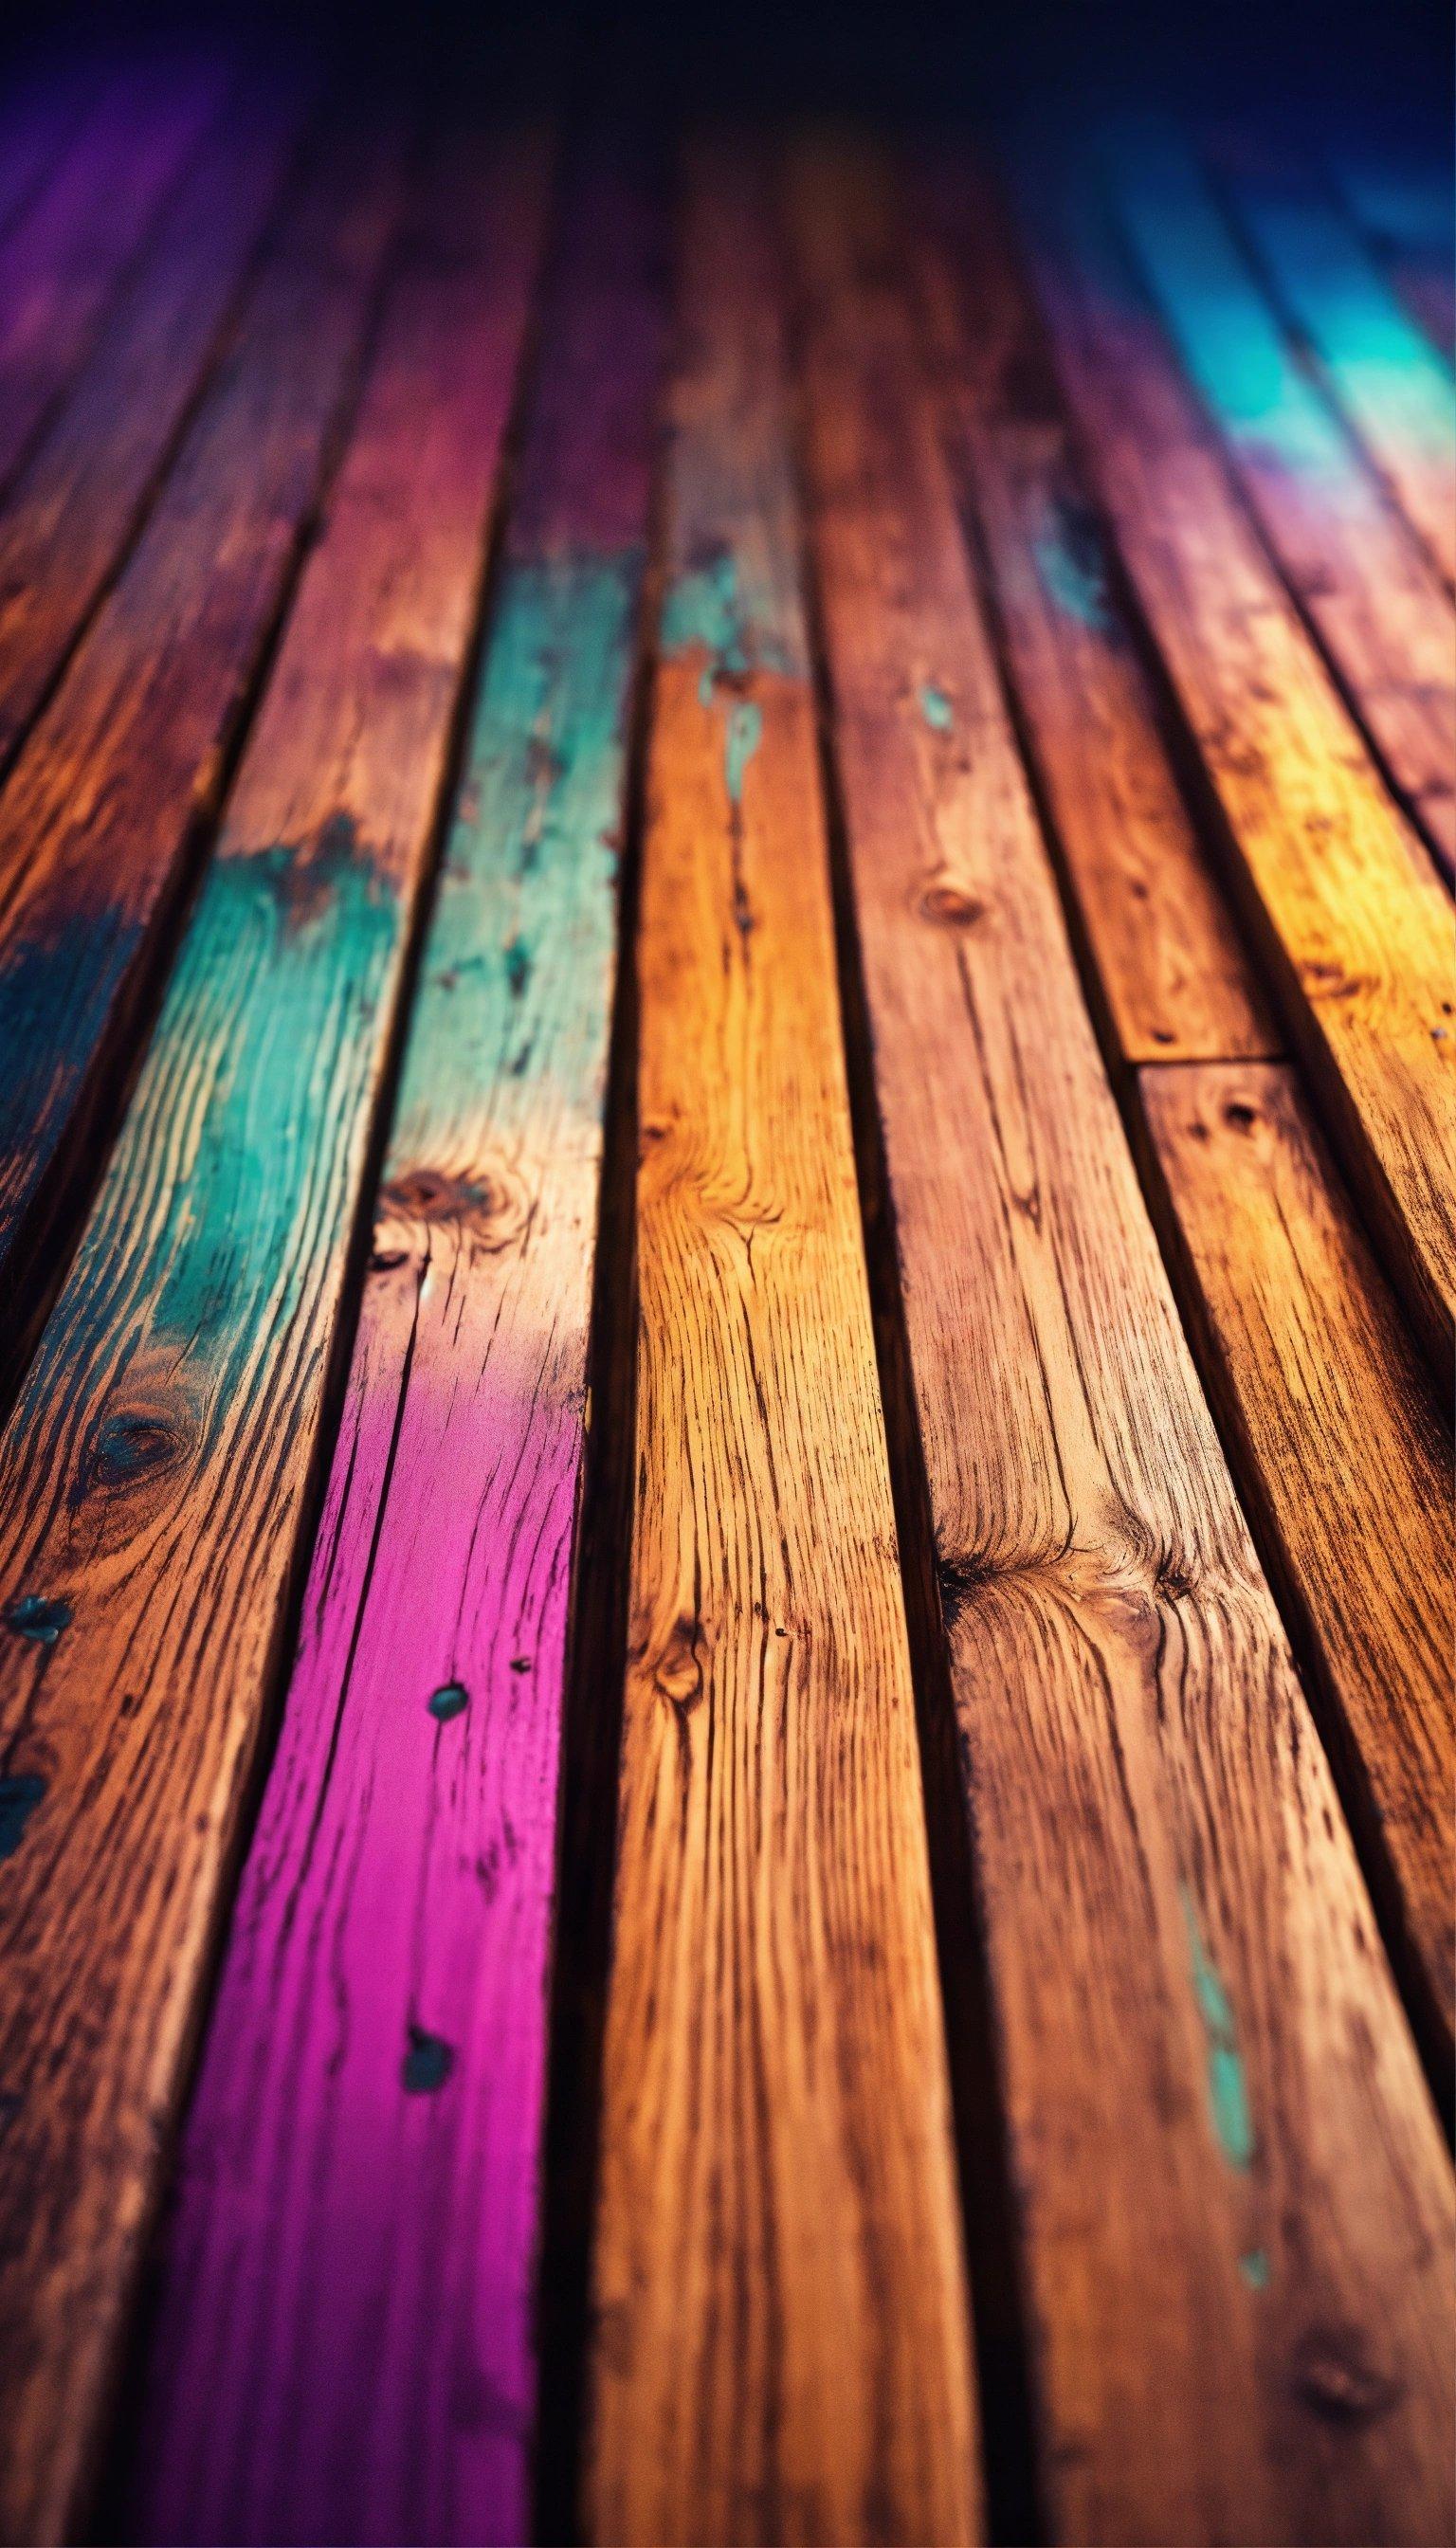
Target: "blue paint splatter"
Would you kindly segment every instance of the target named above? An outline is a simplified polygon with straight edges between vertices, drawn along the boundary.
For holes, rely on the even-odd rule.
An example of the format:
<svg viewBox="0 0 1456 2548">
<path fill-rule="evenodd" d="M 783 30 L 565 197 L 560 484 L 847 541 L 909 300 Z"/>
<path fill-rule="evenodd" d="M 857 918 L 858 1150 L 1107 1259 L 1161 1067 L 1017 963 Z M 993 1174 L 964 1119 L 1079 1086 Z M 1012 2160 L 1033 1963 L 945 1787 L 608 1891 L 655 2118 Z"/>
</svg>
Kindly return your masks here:
<svg viewBox="0 0 1456 2548">
<path fill-rule="evenodd" d="M 11 1602 L 3 1613 L 4 1624 L 15 1633 L 34 1643 L 52 1648 L 72 1620 L 72 1609 L 66 1600 L 29 1593 Z"/>
<path fill-rule="evenodd" d="M 948 734 L 953 730 L 954 716 L 952 702 L 944 691 L 934 685 L 926 684 L 920 689 L 920 704 L 926 723 L 938 733 Z"/>
<path fill-rule="evenodd" d="M 1260 2293 L 1267 2288 L 1270 2280 L 1270 2262 L 1266 2252 L 1260 2248 L 1242 2253 L 1238 2260 L 1239 2271 L 1244 2281 L 1250 2289 Z"/>
<path fill-rule="evenodd" d="M 443 2086 L 453 2067 L 455 2051 L 443 2039 L 410 2023 L 409 2027 L 409 2045 L 402 2070 L 403 2087 L 410 2094 L 433 2094 Z"/>
<path fill-rule="evenodd" d="M 452 1681 L 441 1685 L 433 1691 L 427 1702 L 429 1712 L 439 1723 L 448 1723 L 464 1711 L 468 1703 L 468 1692 L 458 1681 Z"/>
<path fill-rule="evenodd" d="M 1065 508 L 1061 510 L 1055 528 L 1040 535 L 1033 544 L 1037 567 L 1044 589 L 1059 610 L 1096 634 L 1109 634 L 1112 628 L 1102 555 L 1093 527 Z"/>
<path fill-rule="evenodd" d="M 1228 2162 L 1243 2171 L 1251 2165 L 1255 2145 L 1243 2064 L 1238 2049 L 1232 2009 L 1222 1981 L 1207 1953 L 1192 1899 L 1185 1887 L 1183 1901 L 1196 1995 L 1208 2040 L 1208 2092 L 1214 2128 Z"/>
<path fill-rule="evenodd" d="M 46 1793 L 46 1779 L 38 1774 L 21 1774 L 0 1777 L 0 1861 L 11 1858 L 19 1847 L 30 1819 Z"/>
<path fill-rule="evenodd" d="M 729 712 L 725 737 L 725 774 L 729 796 L 735 806 L 741 805 L 746 770 L 762 740 L 763 711 L 755 702 L 735 701 Z"/>
</svg>

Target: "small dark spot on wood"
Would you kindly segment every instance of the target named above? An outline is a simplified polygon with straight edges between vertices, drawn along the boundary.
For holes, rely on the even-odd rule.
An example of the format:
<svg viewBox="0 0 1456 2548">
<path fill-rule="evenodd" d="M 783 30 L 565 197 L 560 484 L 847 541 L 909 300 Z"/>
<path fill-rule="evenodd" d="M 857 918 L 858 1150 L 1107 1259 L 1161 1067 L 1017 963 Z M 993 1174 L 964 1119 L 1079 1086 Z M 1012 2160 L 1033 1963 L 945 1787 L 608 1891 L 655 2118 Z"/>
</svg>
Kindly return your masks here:
<svg viewBox="0 0 1456 2548">
<path fill-rule="evenodd" d="M 1153 1027 L 1150 1031 L 1152 1041 L 1162 1046 L 1172 1046 L 1176 1040 L 1174 1032 L 1160 1027 Z"/>
<path fill-rule="evenodd" d="M 409 1261 L 409 1251 L 389 1244 L 375 1247 L 369 1258 L 368 1270 L 371 1275 L 387 1274 L 397 1270 Z"/>
<path fill-rule="evenodd" d="M 514 1675 L 523 1675 L 529 1673 L 532 1667 L 531 1658 L 526 1655 L 518 1655 L 512 1659 L 509 1669 Z"/>
<path fill-rule="evenodd" d="M 668 1640 L 654 1675 L 655 1685 L 661 1694 L 683 1713 L 690 1711 L 702 1695 L 702 1669 L 697 1653 L 697 1622 L 692 1619 L 680 1619 Z"/>
<path fill-rule="evenodd" d="M 463 1684 L 455 1680 L 439 1685 L 431 1694 L 427 1702 L 428 1711 L 439 1723 L 448 1723 L 464 1711 L 468 1703 L 468 1694 Z"/>
<path fill-rule="evenodd" d="M 512 938 L 505 947 L 503 954 L 504 968 L 507 985 L 512 997 L 519 998 L 523 995 L 530 979 L 531 959 L 529 949 L 519 938 Z"/>
<path fill-rule="evenodd" d="M 4 1624 L 14 1632 L 31 1642 L 49 1647 L 54 1646 L 73 1618 L 71 1608 L 66 1600 L 28 1593 L 11 1602 L 3 1613 Z"/>
<path fill-rule="evenodd" d="M 1243 1100 L 1231 1100 L 1224 1107 L 1225 1121 L 1232 1128 L 1245 1133 L 1252 1130 L 1258 1121 L 1257 1109 Z"/>
<path fill-rule="evenodd" d="M 12 1857 L 20 1845 L 31 1817 L 46 1793 L 46 1781 L 40 1774 L 30 1773 L 0 1777 L 0 1861 Z"/>
<path fill-rule="evenodd" d="M 1163 1549 L 1155 1557 L 1153 1572 L 1154 1591 L 1160 1597 L 1175 1600 L 1191 1597 L 1198 1591 L 1198 1578 L 1195 1568 Z"/>
<path fill-rule="evenodd" d="M 455 2057 L 453 2048 L 441 2038 L 411 2023 L 409 2027 L 409 2044 L 402 2069 L 402 2083 L 407 2092 L 412 2094 L 433 2094 L 443 2086 L 453 2067 Z"/>
<path fill-rule="evenodd" d="M 1390 2411 L 1402 2394 L 1400 2384 L 1371 2364 L 1359 2330 L 1316 2326 L 1307 2333 L 1295 2351 L 1294 2380 L 1297 2395 L 1320 2419 L 1340 2426 L 1365 2425 Z"/>
<path fill-rule="evenodd" d="M 936 1570 L 947 1632 L 954 1630 L 964 1610 L 976 1593 L 991 1578 L 994 1571 L 988 1560 L 977 1555 L 953 1556 L 937 1553 Z"/>
<path fill-rule="evenodd" d="M 987 907 L 982 900 L 950 879 L 944 878 L 927 885 L 921 892 L 918 907 L 922 916 L 935 925 L 951 928 L 971 928 L 984 918 Z"/>
</svg>

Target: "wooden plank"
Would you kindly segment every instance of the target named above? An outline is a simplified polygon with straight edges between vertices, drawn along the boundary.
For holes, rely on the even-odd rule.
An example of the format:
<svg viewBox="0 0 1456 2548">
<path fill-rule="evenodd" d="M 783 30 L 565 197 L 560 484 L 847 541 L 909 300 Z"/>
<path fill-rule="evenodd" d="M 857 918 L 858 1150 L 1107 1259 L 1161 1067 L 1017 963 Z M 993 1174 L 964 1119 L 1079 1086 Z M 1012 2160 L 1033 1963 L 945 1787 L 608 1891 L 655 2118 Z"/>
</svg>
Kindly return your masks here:
<svg viewBox="0 0 1456 2548">
<path fill-rule="evenodd" d="M 991 577 L 1010 678 L 1082 918 L 1117 1047 L 1128 1062 L 1275 1054 L 1281 1041 L 1213 877 L 1170 769 L 1157 711 L 1107 538 L 1076 459 L 1044 339 L 1001 202 L 991 186 L 959 157 L 929 174 L 919 191 L 914 272 L 941 386 L 960 500 L 973 514 Z"/>
<path fill-rule="evenodd" d="M 1455 1948 L 1451 1876 L 1456 1858 L 1456 1733 L 1449 1684 L 1456 1623 L 1448 1545 L 1453 1483 L 1450 1447 L 1426 1372 L 1416 1364 L 1390 1297 L 1334 1177 L 1311 1112 L 1289 1068 L 1235 1065 L 1142 1073 L 1139 1088 L 1180 1247 L 1185 1251 L 1226 1424 L 1237 1436 L 1269 1529 L 1278 1582 L 1306 1627 L 1363 1830 L 1439 2076 L 1451 2072 Z"/>
<path fill-rule="evenodd" d="M 1224 136 L 1219 154 L 1236 212 L 1282 309 L 1315 356 L 1329 393 L 1447 582 L 1456 582 L 1456 382 L 1418 327 L 1407 317 L 1334 197 L 1283 153 L 1258 147 L 1250 138 Z"/>
<path fill-rule="evenodd" d="M 1052 2536 L 1074 2540 L 1433 2540 L 1451 2518 L 1450 2167 L 1321 1752 L 1198 1386 L 1090 1029 L 956 524 L 935 415 L 910 329 L 896 234 L 872 170 L 826 150 L 800 154 L 793 193 L 803 303 L 807 470 L 868 1025 L 988 1955 L 1032 2333 L 1041 2468 Z"/>
<path fill-rule="evenodd" d="M 1037 286 L 1050 317 L 1058 368 L 1081 423 L 1087 464 L 1201 758 L 1213 806 L 1226 829 L 1227 871 L 1372 1228 L 1434 1369 L 1449 1376 L 1456 1232 L 1452 1085 L 1456 1064 L 1451 904 L 1359 744 L 1312 645 L 1249 530 L 1158 328 L 1087 197 L 1069 192 L 1076 179 L 1023 163 L 1022 199 L 1037 247 Z"/>
<path fill-rule="evenodd" d="M 75 1165 L 85 1168 L 87 1124 L 126 1051 L 200 825 L 215 805 L 228 748 L 285 592 L 330 442 L 351 388 L 379 262 L 395 215 L 398 148 L 388 136 L 322 138 L 308 177 L 255 281 L 232 346 L 199 410 L 144 533 L 30 738 L 0 802 L 0 1300 L 11 1344 L 28 1320 L 28 1274 L 46 1243 Z"/>
<path fill-rule="evenodd" d="M 1135 1068 L 1133 1103 L 1150 1123 L 1175 1265 L 1250 1510 L 1263 1519 L 1280 1589 L 1317 1656 L 1345 1793 L 1360 1803 L 1360 1838 L 1433 2066 L 1444 2076 L 1453 2051 L 1451 1867 L 1456 1859 L 1456 1732 L 1449 1710 L 1449 1661 L 1456 1625 L 1443 1552 L 1451 1464 L 1433 1401 L 1289 1070 L 1256 1061 L 1278 1050 L 1267 1022 L 1226 965 L 1232 933 L 1200 864 L 1129 648 L 1114 573 L 1069 458 L 1065 430 L 997 202 L 987 185 L 957 173 L 934 188 L 966 286 L 962 310 L 945 264 L 931 262 L 931 318 L 1005 625 L 1021 719 L 1085 914 L 1116 1053 Z M 1128 904 L 1128 851 L 1149 798 L 1167 825 L 1177 891 Z M 1202 1059 L 1208 1068 L 1135 1067 L 1164 1060 L 1145 1027 L 1149 992 L 1166 983 L 1179 1063 Z M 1173 932 L 1176 973 L 1158 941 Z"/>
<path fill-rule="evenodd" d="M 233 93 L 224 119 L 173 199 L 132 286 L 120 296 L 99 344 L 0 515 L 0 766 L 8 763 L 128 543 L 158 470 L 168 457 L 280 181 L 285 149 L 297 135 L 298 109 L 281 91 L 256 85 Z"/>
<path fill-rule="evenodd" d="M 24 215 L 62 155 L 94 96 L 95 78 L 65 63 L 52 62 L 32 71 L 6 99 L 0 131 L 0 237 Z"/>
<path fill-rule="evenodd" d="M 680 288 L 682 358 L 672 410 L 668 593 L 653 703 L 640 937 L 640 1354 L 631 1605 L 595 2255 L 590 2525 L 603 2541 L 965 2539 L 978 2527 L 967 2325 L 911 1675 L 861 1232 L 834 967 L 833 921 L 801 604 L 776 278 L 759 186 L 743 162 L 705 153 L 692 167 Z"/>
<path fill-rule="evenodd" d="M 1405 803 L 1450 866 L 1456 857 L 1456 612 L 1436 569 L 1391 504 L 1348 434 L 1314 386 L 1284 334 L 1193 158 L 1174 131 L 1159 124 L 1118 131 L 1115 197 L 1138 260 L 1197 390 L 1215 420 L 1252 513 Z"/>
<path fill-rule="evenodd" d="M 83 357 L 104 310 L 199 139 L 218 99 L 218 76 L 179 68 L 118 80 L 85 120 L 50 180 L 0 248 L 0 487 L 18 468 L 55 398 Z"/>
<path fill-rule="evenodd" d="M 1438 152 L 1403 150 L 1393 156 L 1366 141 L 1332 147 L 1327 155 L 1333 182 L 1391 272 L 1397 289 L 1416 321 L 1449 364 L 1456 355 L 1456 247 L 1451 217 L 1452 177 L 1448 136 Z"/>
<path fill-rule="evenodd" d="M 531 2535 L 530 2457 L 536 2411 L 534 2285 L 564 1671 L 580 1467 L 629 695 L 645 552 L 661 318 L 659 210 L 641 185 L 604 166 L 577 179 L 559 274 L 540 318 L 542 354 L 478 703 L 411 1019 L 361 1318 L 280 1744 L 243 1880 L 185 2147 L 140 2445 L 141 2537 L 517 2541 Z"/>
<path fill-rule="evenodd" d="M 323 538 L 315 549 L 106 1182 L 0 1450 L 0 1698 L 9 1854 L 0 1869 L 0 2068 L 9 2110 L 0 2156 L 0 2535 L 47 2541 L 75 2523 L 196 2021 L 297 1558 L 350 1245 L 410 924 L 424 868 L 532 267 L 539 206 L 539 153 L 511 154 L 500 181 L 450 185 L 398 277 Z"/>
</svg>

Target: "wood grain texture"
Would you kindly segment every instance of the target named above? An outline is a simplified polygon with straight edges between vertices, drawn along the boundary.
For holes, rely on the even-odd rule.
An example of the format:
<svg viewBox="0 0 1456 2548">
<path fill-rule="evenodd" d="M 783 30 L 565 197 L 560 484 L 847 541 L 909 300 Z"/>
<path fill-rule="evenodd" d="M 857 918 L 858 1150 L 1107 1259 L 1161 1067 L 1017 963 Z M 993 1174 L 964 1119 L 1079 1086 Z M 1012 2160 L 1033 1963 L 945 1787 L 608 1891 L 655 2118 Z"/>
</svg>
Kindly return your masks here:
<svg viewBox="0 0 1456 2548">
<path fill-rule="evenodd" d="M 530 410 L 480 692 L 410 1023 L 365 1295 L 281 1739 L 236 1907 L 184 2151 L 139 2464 L 141 2535 L 161 2540 L 519 2541 L 528 2536 L 537 2381 L 533 2314 L 563 1685 L 580 1469 L 629 697 L 645 551 L 660 346 L 659 208 L 621 169 L 590 168 L 576 179 L 557 279 L 541 310 L 542 370 Z"/>
<path fill-rule="evenodd" d="M 990 184 L 958 159 L 924 172 L 912 257 L 948 423 L 958 496 L 973 515 L 986 558 L 1012 684 L 1071 880 L 1119 1052 L 1130 1062 L 1274 1054 L 1281 1042 L 1178 791 L 1103 523 L 1091 502 L 1003 204 Z"/>
<path fill-rule="evenodd" d="M 868 1020 L 997 2022 L 1032 2337 L 1042 2475 L 1053 2536 L 1071 2540 L 1437 2540 L 1451 2520 L 1450 2166 L 1317 1737 L 1198 1387 L 1090 1029 L 956 525 L 935 413 L 917 360 L 891 220 L 872 168 L 826 147 L 799 155 L 792 198 L 804 297 L 807 476 Z"/>
<path fill-rule="evenodd" d="M 299 1549 L 350 1241 L 413 903 L 421 883 L 534 260 L 541 191 L 539 153 L 526 149 L 490 177 L 449 183 L 399 272 L 322 539 L 314 552 L 102 1192 L 0 1450 L 0 1717 L 8 1854 L 0 1870 L 0 2066 L 9 2108 L 0 2156 L 0 2373 L 9 2405 L 0 2450 L 0 2534 L 49 2540 L 74 2520 L 187 2059 Z"/>
<path fill-rule="evenodd" d="M 1456 611 L 1437 568 L 1390 501 L 1364 457 L 1300 361 L 1196 162 L 1174 128 L 1156 122 L 1120 131 L 1111 151 L 1118 213 L 1189 374 L 1216 422 L 1251 510 L 1399 791 L 1449 868 L 1456 856 Z"/>
<path fill-rule="evenodd" d="M 5 100 L 0 123 L 0 238 L 16 225 L 58 163 L 95 95 L 95 75 L 82 65 L 52 61 L 22 82 Z"/>
<path fill-rule="evenodd" d="M 109 88 L 81 125 L 52 174 L 0 248 L 0 488 L 8 482 L 92 340 L 100 318 L 216 108 L 221 81 L 217 73 L 180 65 L 128 75 Z"/>
<path fill-rule="evenodd" d="M 1456 1029 L 1450 900 L 1391 803 L 1307 636 L 1251 534 L 1151 316 L 1087 198 L 1051 172 L 1023 166 L 1023 196 L 1061 376 L 1082 426 L 1082 448 L 1226 826 L 1227 872 L 1346 1167 L 1433 1369 L 1450 1377 L 1456 1263 Z"/>
<path fill-rule="evenodd" d="M 1278 1582 L 1306 1624 L 1369 1850 L 1385 1877 L 1380 1889 L 1406 1953 L 1433 2059 L 1449 2073 L 1453 2036 L 1453 1866 L 1456 1862 L 1456 1728 L 1449 1685 L 1456 1617 L 1450 1574 L 1451 1451 L 1428 1376 L 1417 1363 L 1368 1246 L 1342 1196 L 1312 1114 L 1288 1068 L 1231 1065 L 1141 1074 L 1139 1092 L 1202 1320 L 1226 1423 L 1243 1447 L 1243 1468 L 1271 1540 Z"/>
<path fill-rule="evenodd" d="M 144 533 L 29 739 L 0 802 L 0 1298 L 11 1331 L 26 1323 L 28 1275 L 83 1153 L 88 1119 L 126 1053 L 165 923 L 185 883 L 199 829 L 214 807 L 226 763 L 352 388 L 381 257 L 397 211 L 397 141 L 335 133 L 321 139 L 304 186 L 257 276 L 231 347 L 195 418 Z"/>
<path fill-rule="evenodd" d="M 640 936 L 640 1355 L 631 1606 L 595 2262 L 590 2527 L 602 2541 L 966 2540 L 978 2526 L 968 2333 L 913 1695 L 861 1231 L 835 978 L 830 891 L 801 606 L 775 273 L 753 170 L 706 153 L 693 163 L 680 292 L 682 345 L 669 467 L 669 581 L 654 696 Z"/>
<path fill-rule="evenodd" d="M 299 113 L 284 92 L 253 83 L 230 94 L 227 111 L 172 200 L 129 288 L 121 294 L 100 340 L 0 514 L 0 766 L 8 762 L 120 558 L 201 380 L 282 172 L 284 151 L 296 135 Z"/>
<path fill-rule="evenodd" d="M 1419 329 L 1407 316 L 1333 195 L 1282 152 L 1271 152 L 1247 137 L 1225 136 L 1218 157 L 1237 220 L 1254 251 L 1276 301 L 1317 365 L 1329 394 L 1449 586 L 1456 581 L 1456 380 Z"/>
</svg>

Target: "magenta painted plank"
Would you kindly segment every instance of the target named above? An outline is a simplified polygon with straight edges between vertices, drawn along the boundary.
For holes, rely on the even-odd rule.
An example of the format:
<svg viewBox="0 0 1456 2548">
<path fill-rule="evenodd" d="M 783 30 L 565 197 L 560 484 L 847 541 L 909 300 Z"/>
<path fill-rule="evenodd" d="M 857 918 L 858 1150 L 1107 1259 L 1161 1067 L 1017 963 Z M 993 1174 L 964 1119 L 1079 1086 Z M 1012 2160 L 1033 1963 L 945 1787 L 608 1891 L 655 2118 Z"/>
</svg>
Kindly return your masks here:
<svg viewBox="0 0 1456 2548">
<path fill-rule="evenodd" d="M 661 327 L 655 197 L 619 168 L 597 164 L 573 188 L 481 683 L 411 1023 L 360 1323 L 277 1755 L 242 1881 L 184 2150 L 141 2448 L 140 2534 L 158 2540 L 514 2541 L 526 2537 L 537 2382 L 533 2320 L 560 1749 L 615 935 L 615 862 L 646 534 Z"/>
<path fill-rule="evenodd" d="M 86 118 L 50 178 L 0 248 L 0 483 L 10 480 L 44 422 L 52 402 L 81 359 L 112 294 L 119 285 L 217 106 L 222 86 L 222 69 L 185 64 L 122 78 Z"/>
</svg>

